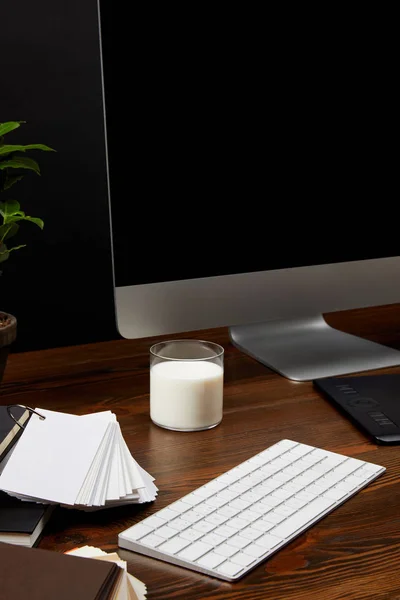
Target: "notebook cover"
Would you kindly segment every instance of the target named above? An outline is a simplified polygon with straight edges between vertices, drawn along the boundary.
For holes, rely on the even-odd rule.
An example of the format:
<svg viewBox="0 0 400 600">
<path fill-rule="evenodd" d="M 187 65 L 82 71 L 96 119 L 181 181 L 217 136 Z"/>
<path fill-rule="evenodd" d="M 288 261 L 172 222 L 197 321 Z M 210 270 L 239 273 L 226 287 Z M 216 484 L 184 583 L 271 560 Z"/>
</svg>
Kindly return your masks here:
<svg viewBox="0 0 400 600">
<path fill-rule="evenodd" d="M 0 543 L 0 600 L 65 600 L 107 600 L 111 598 L 119 577 L 123 575 L 123 571 L 114 563 L 99 561 L 94 559 L 72 556 L 54 551 L 35 548 L 28 548 L 10 544 Z"/>
<path fill-rule="evenodd" d="M 16 424 L 14 420 L 10 417 L 7 406 L 0 406 L 0 462 L 4 457 L 5 455 L 16 442 L 24 430 Z M 15 418 L 23 424 L 26 422 L 29 417 L 29 411 L 23 407 L 13 406 L 11 409 Z"/>
<path fill-rule="evenodd" d="M 2 537 L 2 533 L 14 533 L 32 535 L 43 517 L 44 519 L 47 511 L 53 510 L 53 506 L 34 503 L 35 502 L 26 502 L 8 495 L 7 493 L 0 491 L 0 542 Z"/>
<path fill-rule="evenodd" d="M 334 377 L 314 380 L 314 385 L 344 414 L 361 430 L 373 438 L 376 443 L 385 444 L 400 444 L 400 374 L 381 374 L 379 375 L 365 375 L 345 377 Z"/>
</svg>

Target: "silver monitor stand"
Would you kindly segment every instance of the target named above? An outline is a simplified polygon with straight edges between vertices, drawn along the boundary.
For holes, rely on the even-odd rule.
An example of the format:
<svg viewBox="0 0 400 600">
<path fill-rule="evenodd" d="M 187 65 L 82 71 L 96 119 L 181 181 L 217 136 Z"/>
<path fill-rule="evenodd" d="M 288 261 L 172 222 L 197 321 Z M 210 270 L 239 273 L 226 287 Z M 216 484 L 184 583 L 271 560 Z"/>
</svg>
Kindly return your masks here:
<svg viewBox="0 0 400 600">
<path fill-rule="evenodd" d="M 231 341 L 239 349 L 289 379 L 297 381 L 305 381 L 400 365 L 400 351 L 337 330 L 328 325 L 322 315 L 280 320 L 246 325 L 232 326 L 229 331 Z"/>
</svg>

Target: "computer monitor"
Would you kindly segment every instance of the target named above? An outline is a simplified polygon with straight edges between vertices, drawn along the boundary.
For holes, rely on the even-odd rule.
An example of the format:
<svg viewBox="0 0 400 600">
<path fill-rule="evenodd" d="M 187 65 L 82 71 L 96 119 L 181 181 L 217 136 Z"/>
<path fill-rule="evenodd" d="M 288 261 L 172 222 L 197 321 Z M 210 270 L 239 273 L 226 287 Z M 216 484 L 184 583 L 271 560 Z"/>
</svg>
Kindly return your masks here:
<svg viewBox="0 0 400 600">
<path fill-rule="evenodd" d="M 347 150 L 354 127 L 348 128 L 338 156 L 328 120 L 315 104 L 312 119 L 299 110 L 300 96 L 291 102 L 270 86 L 266 93 L 253 62 L 241 66 L 234 48 L 179 46 L 172 35 L 159 38 L 148 29 L 149 40 L 124 74 L 132 77 L 133 91 L 129 92 L 129 116 L 121 110 L 127 108 L 127 95 L 118 97 L 121 87 L 111 53 L 111 21 L 103 16 L 102 29 L 103 83 L 110 200 L 110 214 L 117 328 L 124 338 L 138 338 L 193 331 L 228 326 L 232 344 L 289 379 L 304 381 L 400 364 L 400 352 L 335 330 L 327 325 L 323 313 L 400 301 L 400 257 L 389 254 L 367 230 L 360 236 L 367 210 L 363 192 L 368 188 L 368 198 L 384 191 L 376 152 L 374 169 L 359 145 L 350 157 Z M 307 119 L 307 131 L 300 131 L 300 121 Z"/>
</svg>

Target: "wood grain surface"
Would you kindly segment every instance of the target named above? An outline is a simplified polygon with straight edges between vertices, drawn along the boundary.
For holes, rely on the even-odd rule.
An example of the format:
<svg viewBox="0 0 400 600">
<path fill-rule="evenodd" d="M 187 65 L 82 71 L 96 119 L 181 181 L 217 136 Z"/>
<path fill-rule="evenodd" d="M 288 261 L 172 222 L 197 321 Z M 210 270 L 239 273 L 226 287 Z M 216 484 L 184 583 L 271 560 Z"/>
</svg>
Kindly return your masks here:
<svg viewBox="0 0 400 600">
<path fill-rule="evenodd" d="M 181 335 L 137 340 L 123 340 L 10 355 L 0 392 L 0 404 L 18 403 L 78 414 L 83 414 L 108 409 L 116 413 L 124 437 L 134 458 L 154 477 L 160 493 L 154 503 L 108 509 L 90 513 L 58 508 L 47 527 L 38 547 L 61 552 L 86 544 L 97 546 L 106 551 L 117 551 L 128 564 L 129 571 L 148 585 L 148 600 L 214 600 L 222 598 L 248 600 L 400 600 L 400 446 L 376 446 L 316 391 L 311 382 L 298 383 L 285 379 L 239 351 L 230 343 L 227 329 L 215 329 Z M 288 438 L 386 466 L 386 473 L 237 582 L 232 584 L 118 548 L 117 539 L 118 533 L 283 438 Z M 201 338 L 219 343 L 225 348 L 224 415 L 221 425 L 208 431 L 187 433 L 169 431 L 155 426 L 149 418 L 149 347 L 154 342 L 169 337 Z M 400 349 L 400 305 L 328 314 L 325 320 L 340 329 Z M 369 373 L 400 373 L 400 366 Z"/>
</svg>

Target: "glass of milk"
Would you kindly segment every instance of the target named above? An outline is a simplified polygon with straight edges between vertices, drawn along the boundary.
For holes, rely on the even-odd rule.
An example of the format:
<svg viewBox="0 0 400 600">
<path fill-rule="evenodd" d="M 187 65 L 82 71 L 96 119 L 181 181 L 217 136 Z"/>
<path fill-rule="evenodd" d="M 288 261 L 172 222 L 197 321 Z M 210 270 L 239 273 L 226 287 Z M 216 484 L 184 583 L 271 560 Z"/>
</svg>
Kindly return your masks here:
<svg viewBox="0 0 400 600">
<path fill-rule="evenodd" d="M 200 340 L 183 339 L 159 342 L 150 348 L 150 418 L 158 426 L 177 431 L 197 431 L 213 428 L 222 421 L 223 411 L 224 348 L 216 343 Z"/>
</svg>

